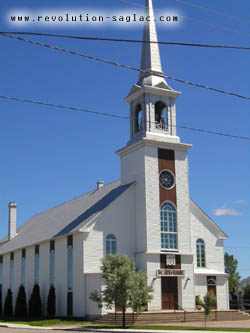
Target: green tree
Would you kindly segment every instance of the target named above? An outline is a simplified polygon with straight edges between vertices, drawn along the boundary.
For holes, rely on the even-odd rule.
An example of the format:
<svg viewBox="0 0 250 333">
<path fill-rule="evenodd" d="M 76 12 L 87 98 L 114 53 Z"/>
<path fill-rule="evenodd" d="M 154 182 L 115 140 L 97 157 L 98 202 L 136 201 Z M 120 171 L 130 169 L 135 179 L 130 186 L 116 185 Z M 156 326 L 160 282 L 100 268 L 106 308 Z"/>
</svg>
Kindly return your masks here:
<svg viewBox="0 0 250 333">
<path fill-rule="evenodd" d="M 38 284 L 35 284 L 33 288 L 32 293 L 29 300 L 29 316 L 31 317 L 40 318 L 42 313 L 42 309 L 40 293 L 40 289 Z"/>
<path fill-rule="evenodd" d="M 13 306 L 12 295 L 12 291 L 9 289 L 8 288 L 7 294 L 5 299 L 4 308 L 4 316 L 9 317 L 13 315 Z"/>
<path fill-rule="evenodd" d="M 102 267 L 101 265 L 102 276 L 105 282 L 105 288 L 99 295 L 97 291 L 91 293 L 89 298 L 93 301 L 97 302 L 100 308 L 104 303 L 109 310 L 114 307 L 122 309 L 123 317 L 123 329 L 126 325 L 126 319 L 125 315 L 127 308 L 130 307 L 137 311 L 141 311 L 141 306 L 147 303 L 152 298 L 150 294 L 152 292 L 152 288 L 147 286 L 147 279 L 145 273 L 136 271 L 134 259 L 129 259 L 125 256 L 117 254 L 115 255 L 110 255 L 106 258 L 102 259 Z"/>
<path fill-rule="evenodd" d="M 205 326 L 206 328 L 206 323 L 208 315 L 210 314 L 213 307 L 216 303 L 216 297 L 211 291 L 207 293 L 205 297 L 204 295 L 204 301 L 202 303 L 202 307 L 204 308 L 205 316 Z"/>
<path fill-rule="evenodd" d="M 197 309 L 202 309 L 203 302 L 201 298 L 200 299 L 200 295 L 196 295 L 195 298 L 195 302 Z"/>
<path fill-rule="evenodd" d="M 226 251 L 225 255 L 224 260 L 225 258 L 225 272 L 230 275 L 229 276 L 228 278 L 229 284 L 229 291 L 232 296 L 233 296 L 234 293 L 236 288 L 237 288 L 240 278 L 240 276 L 238 272 L 237 273 L 238 260 L 233 257 L 235 256 L 231 255 L 229 255 Z"/>
<path fill-rule="evenodd" d="M 152 298 L 152 288 L 147 285 L 147 277 L 145 273 L 141 271 L 135 272 L 134 279 L 129 299 L 129 307 L 132 308 L 134 312 L 140 313 L 142 309 L 142 306 L 145 306 Z"/>
<path fill-rule="evenodd" d="M 244 301 L 244 308 L 246 309 L 250 309 L 250 284 L 248 284 L 244 289 L 243 299 Z"/>
<path fill-rule="evenodd" d="M 20 317 L 26 317 L 27 315 L 27 307 L 26 294 L 25 289 L 23 285 L 22 284 L 19 288 L 18 295 L 17 295 L 15 311 L 15 316 Z"/>
<path fill-rule="evenodd" d="M 56 309 L 56 298 L 55 289 L 53 285 L 51 285 L 48 296 L 47 305 L 47 313 L 48 317 L 52 318 L 55 317 Z"/>
</svg>

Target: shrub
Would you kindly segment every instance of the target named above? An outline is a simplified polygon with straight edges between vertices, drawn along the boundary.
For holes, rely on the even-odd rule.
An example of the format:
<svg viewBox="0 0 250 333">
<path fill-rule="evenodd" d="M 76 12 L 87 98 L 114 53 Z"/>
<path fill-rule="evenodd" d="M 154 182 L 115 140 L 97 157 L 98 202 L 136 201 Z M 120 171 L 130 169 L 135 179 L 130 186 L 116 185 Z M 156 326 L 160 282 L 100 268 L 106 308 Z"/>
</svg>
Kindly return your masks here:
<svg viewBox="0 0 250 333">
<path fill-rule="evenodd" d="M 195 302 L 196 306 L 202 306 L 203 303 L 200 297 L 200 295 L 196 295 L 195 298 Z"/>
<path fill-rule="evenodd" d="M 7 294 L 5 299 L 4 308 L 4 316 L 9 317 L 13 315 L 13 308 L 12 295 L 12 291 L 9 289 L 8 288 Z"/>
<path fill-rule="evenodd" d="M 53 318 L 55 316 L 56 310 L 56 300 L 55 289 L 53 285 L 51 285 L 48 296 L 47 305 L 47 316 Z"/>
<path fill-rule="evenodd" d="M 18 295 L 17 295 L 15 311 L 15 316 L 20 317 L 26 317 L 27 315 L 27 307 L 26 294 L 25 289 L 23 285 L 22 284 L 19 288 Z"/>
<path fill-rule="evenodd" d="M 41 317 L 42 313 L 42 309 L 40 293 L 40 289 L 38 284 L 35 284 L 33 288 L 32 293 L 29 300 L 29 316 L 32 317 Z"/>
</svg>

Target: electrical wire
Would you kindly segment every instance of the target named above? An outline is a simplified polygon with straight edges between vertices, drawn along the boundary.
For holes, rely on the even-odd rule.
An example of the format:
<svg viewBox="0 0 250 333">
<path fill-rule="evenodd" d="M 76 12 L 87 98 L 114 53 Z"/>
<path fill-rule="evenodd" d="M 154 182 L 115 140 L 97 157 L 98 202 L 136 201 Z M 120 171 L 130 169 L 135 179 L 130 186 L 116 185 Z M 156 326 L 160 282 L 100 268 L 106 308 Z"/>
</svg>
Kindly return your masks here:
<svg viewBox="0 0 250 333">
<path fill-rule="evenodd" d="M 65 109 L 69 110 L 82 112 L 100 115 L 104 116 L 108 116 L 116 118 L 125 119 L 129 119 L 129 117 L 108 113 L 101 112 L 84 109 L 68 106 L 61 105 L 44 102 L 41 101 L 24 99 L 14 97 L 6 96 L 1 96 L 0 94 L 0 98 L 3 99 L 11 100 L 19 102 L 23 102 L 28 103 L 40 105 L 47 106 L 55 108 Z"/>
<path fill-rule="evenodd" d="M 179 15 L 179 17 L 198 23 L 209 26 L 209 27 L 224 31 L 236 33 L 242 35 L 250 35 L 249 33 L 244 32 L 237 30 L 228 28 L 228 27 L 221 26 L 206 22 L 207 21 L 197 19 L 192 17 L 188 16 Z M 135 6 L 145 8 L 145 6 L 140 4 L 136 2 L 133 2 L 129 0 L 119 0 L 122 2 L 135 5 Z M 154 10 L 159 12 L 163 13 L 165 12 L 157 8 L 154 8 Z"/>
<path fill-rule="evenodd" d="M 83 40 L 96 41 L 103 41 L 118 42 L 135 43 L 154 44 L 178 46 L 198 47 L 207 48 L 218 48 L 229 49 L 246 50 L 250 51 L 250 47 L 239 46 L 225 45 L 206 44 L 196 43 L 173 42 L 161 41 L 153 41 L 137 40 L 131 39 L 109 38 L 94 37 L 84 36 L 74 36 L 70 35 L 52 34 L 45 33 L 29 32 L 0 32 L 0 34 L 25 35 L 39 36 L 46 37 L 64 38 L 71 39 Z"/>
<path fill-rule="evenodd" d="M 243 21 L 249 23 L 250 23 L 250 19 L 234 16 L 228 14 L 217 10 L 204 7 L 200 5 L 189 2 L 187 2 L 183 0 L 174 0 L 175 2 L 185 4 L 183 5 L 189 6 L 203 10 L 217 15 L 223 16 L 229 19 L 238 21 L 242 22 Z"/>
<path fill-rule="evenodd" d="M 99 115 L 103 116 L 107 116 L 116 118 L 125 119 L 129 120 L 130 118 L 129 117 L 120 115 L 102 112 L 94 111 L 89 110 L 76 107 L 61 105 L 50 103 L 34 100 L 23 99 L 14 97 L 0 95 L 1 100 L 2 99 L 13 100 L 13 101 L 29 103 L 39 105 L 48 106 L 54 108 L 65 109 L 69 110 L 82 112 Z M 184 126 L 176 125 L 175 128 L 179 128 L 192 131 L 198 131 L 198 132 L 210 134 L 222 136 L 234 138 L 235 139 L 239 139 L 246 140 L 250 141 L 250 137 L 240 136 L 227 133 L 217 132 L 214 131 L 195 128 Z M 153 122 L 147 121 L 152 124 L 152 123 L 156 124 Z"/>
<path fill-rule="evenodd" d="M 148 71 L 146 70 L 142 70 L 138 68 L 132 66 L 121 64 L 116 62 L 101 58 L 92 56 L 82 53 L 77 52 L 70 50 L 57 47 L 56 46 L 42 43 L 31 40 L 28 40 L 23 38 L 10 35 L 1 33 L 0 35 L 5 37 L 22 41 L 35 45 L 48 48 L 51 49 L 69 54 L 80 56 L 88 59 L 97 61 L 123 68 L 129 69 L 135 71 L 142 73 L 148 73 Z M 185 80 L 176 78 L 166 75 L 162 75 L 162 77 L 171 80 L 181 83 L 193 86 L 200 88 L 209 90 L 215 92 L 224 94 L 236 97 L 243 99 L 250 100 L 250 97 L 231 92 L 216 88 L 207 86 L 202 84 L 200 84 Z"/>
</svg>

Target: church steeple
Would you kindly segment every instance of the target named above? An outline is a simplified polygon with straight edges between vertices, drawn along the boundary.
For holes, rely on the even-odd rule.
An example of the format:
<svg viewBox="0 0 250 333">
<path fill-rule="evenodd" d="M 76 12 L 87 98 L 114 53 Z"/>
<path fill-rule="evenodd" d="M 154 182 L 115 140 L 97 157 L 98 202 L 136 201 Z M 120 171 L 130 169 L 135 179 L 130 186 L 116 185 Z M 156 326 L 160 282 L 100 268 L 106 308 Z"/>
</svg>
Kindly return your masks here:
<svg viewBox="0 0 250 333">
<path fill-rule="evenodd" d="M 146 0 L 145 17 L 149 17 L 151 21 L 145 21 L 143 35 L 143 40 L 144 42 L 142 46 L 141 62 L 141 66 L 140 68 L 143 72 L 140 73 L 139 78 L 137 85 L 140 86 L 148 85 L 149 86 L 155 86 L 159 84 L 164 85 L 169 89 L 171 89 L 167 84 L 163 76 L 164 76 L 162 69 L 160 54 L 159 50 L 158 39 L 156 28 L 154 12 L 153 7 L 152 0 Z"/>
<path fill-rule="evenodd" d="M 162 68 L 155 22 L 152 0 L 146 0 L 146 13 L 145 17 L 149 17 L 150 21 L 145 21 L 143 35 L 143 40 L 146 42 L 142 44 L 141 71 L 139 77 L 139 81 L 132 88 L 126 100 L 130 105 L 130 141 L 127 143 L 130 145 L 142 139 L 147 139 L 164 142 L 180 142 L 180 138 L 176 136 L 176 120 L 175 99 L 179 96 L 179 92 L 173 90 L 166 82 Z"/>
</svg>

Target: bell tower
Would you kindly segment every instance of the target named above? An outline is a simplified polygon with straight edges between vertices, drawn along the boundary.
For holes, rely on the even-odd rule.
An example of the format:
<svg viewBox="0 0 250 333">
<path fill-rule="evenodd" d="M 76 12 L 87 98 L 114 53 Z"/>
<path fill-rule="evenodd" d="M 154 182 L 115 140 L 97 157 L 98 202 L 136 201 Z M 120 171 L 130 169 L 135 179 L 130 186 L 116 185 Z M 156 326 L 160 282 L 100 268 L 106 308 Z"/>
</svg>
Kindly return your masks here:
<svg viewBox="0 0 250 333">
<path fill-rule="evenodd" d="M 159 254 L 163 251 L 190 252 L 189 194 L 188 177 L 188 151 L 191 145 L 182 143 L 176 133 L 176 98 L 181 94 L 169 86 L 165 79 L 162 69 L 155 22 L 153 9 L 152 0 L 146 0 L 146 16 L 150 16 L 150 21 L 145 21 L 143 34 L 144 42 L 142 46 L 141 69 L 137 83 L 132 87 L 126 100 L 130 106 L 130 139 L 125 147 L 117 152 L 121 160 L 121 185 L 135 182 L 136 228 L 136 253 L 142 253 L 152 252 Z M 164 203 L 168 203 L 167 207 L 171 207 L 176 217 L 176 226 L 174 231 L 168 232 L 161 229 L 161 208 Z"/>
<path fill-rule="evenodd" d="M 123 185 L 134 182 L 135 230 L 136 239 L 135 248 L 136 266 L 147 273 L 148 283 L 154 285 L 154 299 L 149 305 L 149 310 L 166 309 L 174 308 L 174 302 L 185 308 L 194 308 L 194 293 L 193 257 L 191 245 L 188 170 L 188 151 L 191 145 L 182 143 L 176 133 L 176 99 L 180 94 L 169 86 L 165 79 L 162 69 L 152 3 L 152 0 L 146 0 L 146 16 L 150 16 L 150 21 L 146 21 L 144 25 L 141 65 L 141 70 L 138 81 L 131 89 L 126 100 L 130 106 L 130 139 L 125 147 L 117 152 L 121 160 L 121 184 Z M 157 276 L 156 271 L 165 268 L 174 268 L 172 272 L 173 276 Z M 165 301 L 166 295 L 170 293 L 168 286 L 172 286 L 172 299 L 170 303 Z M 186 286 L 184 277 L 186 273 L 190 282 Z M 169 270 L 162 270 L 165 275 Z M 177 271 L 182 275 L 178 276 Z"/>
<path fill-rule="evenodd" d="M 138 81 L 132 88 L 126 100 L 130 106 L 130 140 L 127 144 L 132 144 L 143 138 L 169 142 L 180 142 L 180 140 L 176 135 L 176 118 L 175 101 L 181 92 L 174 91 L 165 80 L 162 68 L 158 43 L 152 0 L 146 0 L 146 9 L 145 16 L 150 17 L 150 22 L 146 21 L 144 25 L 142 50 L 141 59 L 141 70 Z"/>
</svg>

